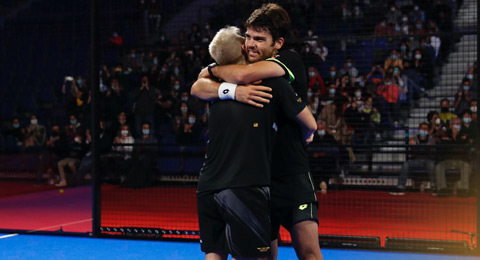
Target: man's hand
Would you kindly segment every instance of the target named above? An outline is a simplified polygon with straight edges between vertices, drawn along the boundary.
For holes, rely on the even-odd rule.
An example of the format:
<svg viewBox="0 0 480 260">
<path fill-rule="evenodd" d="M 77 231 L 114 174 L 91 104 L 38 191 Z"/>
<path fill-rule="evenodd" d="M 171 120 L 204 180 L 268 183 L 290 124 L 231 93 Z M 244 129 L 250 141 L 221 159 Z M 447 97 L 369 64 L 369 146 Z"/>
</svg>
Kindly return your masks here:
<svg viewBox="0 0 480 260">
<path fill-rule="evenodd" d="M 202 69 L 198 76 L 198 79 L 203 78 L 210 78 L 209 72 L 208 71 L 208 67 L 206 67 Z"/>
<path fill-rule="evenodd" d="M 307 145 L 311 143 L 312 142 L 314 138 L 314 134 L 312 133 L 310 137 L 306 139 L 306 143 Z"/>
<path fill-rule="evenodd" d="M 235 94 L 235 100 L 247 104 L 261 108 L 263 107 L 263 103 L 269 103 L 272 96 L 270 93 L 272 89 L 268 87 L 257 85 L 253 85 L 247 84 L 249 85 L 238 85 Z"/>
</svg>

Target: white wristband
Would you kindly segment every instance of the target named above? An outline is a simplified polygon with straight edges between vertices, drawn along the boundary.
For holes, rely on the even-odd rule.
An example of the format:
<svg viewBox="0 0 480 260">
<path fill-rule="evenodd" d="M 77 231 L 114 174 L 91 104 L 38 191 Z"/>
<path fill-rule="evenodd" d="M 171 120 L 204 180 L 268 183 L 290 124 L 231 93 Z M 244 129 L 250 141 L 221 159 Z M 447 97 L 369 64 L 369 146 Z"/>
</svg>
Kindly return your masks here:
<svg viewBox="0 0 480 260">
<path fill-rule="evenodd" d="M 224 82 L 219 86 L 218 91 L 218 96 L 220 100 L 235 100 L 235 94 L 237 86 L 238 85 L 230 83 Z"/>
</svg>

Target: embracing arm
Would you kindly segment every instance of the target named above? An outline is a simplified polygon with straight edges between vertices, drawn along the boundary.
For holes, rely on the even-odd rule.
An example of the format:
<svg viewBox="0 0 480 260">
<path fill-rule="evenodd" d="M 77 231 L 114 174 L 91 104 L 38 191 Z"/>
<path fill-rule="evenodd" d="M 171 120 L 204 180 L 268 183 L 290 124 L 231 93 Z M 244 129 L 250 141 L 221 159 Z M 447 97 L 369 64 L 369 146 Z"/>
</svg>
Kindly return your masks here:
<svg viewBox="0 0 480 260">
<path fill-rule="evenodd" d="M 316 130 L 317 129 L 317 125 L 314 117 L 308 107 L 306 107 L 295 117 L 296 121 L 300 124 L 302 131 L 304 137 L 307 143 L 310 143 L 313 139 L 313 134 Z"/>
<path fill-rule="evenodd" d="M 246 65 L 228 65 L 216 66 L 211 69 L 213 75 L 226 81 L 239 84 L 248 84 L 255 81 L 261 80 L 266 78 L 277 77 L 285 75 L 284 69 L 279 65 L 274 62 L 268 61 L 261 61 L 253 63 Z M 205 69 L 201 71 L 200 77 L 204 77 L 208 76 L 208 70 Z"/>
<path fill-rule="evenodd" d="M 245 85 L 241 85 L 237 86 L 235 93 L 235 100 L 240 102 L 258 107 L 263 107 L 263 103 L 270 103 L 269 99 L 273 96 L 267 92 L 272 92 L 271 88 L 263 86 L 257 85 L 252 85 L 249 84 Z M 218 99 L 218 90 L 221 84 L 209 78 L 200 78 L 192 85 L 191 92 L 190 90 L 191 95 L 205 101 L 210 101 Z"/>
</svg>

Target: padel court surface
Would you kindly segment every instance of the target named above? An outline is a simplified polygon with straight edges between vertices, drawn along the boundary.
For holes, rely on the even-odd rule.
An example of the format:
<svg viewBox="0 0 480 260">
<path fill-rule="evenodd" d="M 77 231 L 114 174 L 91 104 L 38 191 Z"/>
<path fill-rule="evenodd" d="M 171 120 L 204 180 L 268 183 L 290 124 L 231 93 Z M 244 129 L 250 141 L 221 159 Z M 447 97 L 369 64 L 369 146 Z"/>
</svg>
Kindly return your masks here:
<svg viewBox="0 0 480 260">
<path fill-rule="evenodd" d="M 21 230 L 32 234 L 0 234 L 0 259 L 137 259 L 143 257 L 154 259 L 202 259 L 203 255 L 200 251 L 198 243 L 190 242 L 148 241 L 121 239 L 104 239 L 85 237 L 72 237 L 34 234 L 38 231 L 73 232 L 86 234 L 92 232 L 92 209 L 91 188 L 87 186 L 60 189 L 52 186 L 33 186 L 29 183 L 9 182 L 0 194 L 0 229 Z M 391 238 L 462 241 L 472 248 L 476 242 L 468 233 L 476 233 L 476 201 L 474 197 L 466 198 L 451 197 L 443 198 L 435 197 L 428 193 L 408 193 L 403 196 L 393 196 L 384 191 L 330 191 L 324 195 L 318 194 L 320 223 L 319 234 L 329 236 L 346 236 L 376 238 L 383 248 Z M 156 187 L 137 189 L 126 188 L 108 184 L 101 187 L 101 227 L 113 228 L 136 227 L 155 230 L 181 231 L 180 235 L 172 234 L 164 237 L 197 239 L 199 235 L 185 235 L 184 231 L 198 231 L 196 208 L 195 188 L 177 187 Z M 325 259 L 480 259 L 470 256 L 400 253 L 376 251 L 322 249 Z M 281 247 L 280 259 L 297 259 L 291 247 Z M 289 242 L 290 238 L 284 230 L 281 234 L 282 241 Z M 104 232 L 113 235 L 117 232 Z"/>
</svg>

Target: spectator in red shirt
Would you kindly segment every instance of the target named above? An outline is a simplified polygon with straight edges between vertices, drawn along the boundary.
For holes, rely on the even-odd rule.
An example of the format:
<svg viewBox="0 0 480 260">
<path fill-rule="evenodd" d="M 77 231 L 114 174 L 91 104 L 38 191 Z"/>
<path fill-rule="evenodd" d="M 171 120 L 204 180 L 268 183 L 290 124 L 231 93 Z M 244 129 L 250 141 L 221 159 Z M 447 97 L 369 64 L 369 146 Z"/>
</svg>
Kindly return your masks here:
<svg viewBox="0 0 480 260">
<path fill-rule="evenodd" d="M 382 111 L 386 111 L 387 121 L 392 125 L 397 126 L 399 117 L 400 106 L 399 99 L 399 86 L 392 81 L 392 75 L 386 74 L 384 78 L 384 83 L 377 88 L 377 93 L 383 108 Z"/>
</svg>

